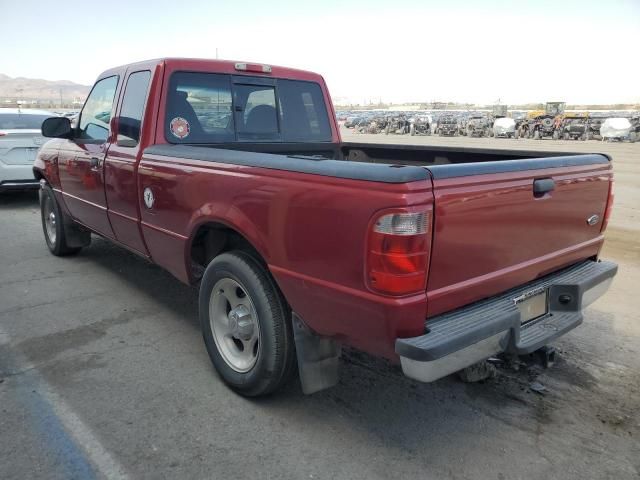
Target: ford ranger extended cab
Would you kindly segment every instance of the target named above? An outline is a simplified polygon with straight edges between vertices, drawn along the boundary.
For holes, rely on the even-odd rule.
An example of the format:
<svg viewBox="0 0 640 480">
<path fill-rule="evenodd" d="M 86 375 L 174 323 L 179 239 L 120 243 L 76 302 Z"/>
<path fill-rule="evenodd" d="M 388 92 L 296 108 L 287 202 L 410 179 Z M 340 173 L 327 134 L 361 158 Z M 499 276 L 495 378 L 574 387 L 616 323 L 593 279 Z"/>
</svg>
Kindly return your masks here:
<svg viewBox="0 0 640 480">
<path fill-rule="evenodd" d="M 165 268 L 184 283 L 199 286 L 199 313 L 204 341 L 214 367 L 225 382 L 242 395 L 257 396 L 277 390 L 297 368 L 305 394 L 336 384 L 342 344 L 399 362 L 405 375 L 427 383 L 500 353 L 519 355 L 536 351 L 583 322 L 583 309 L 605 292 L 616 272 L 616 264 L 598 259 L 614 197 L 611 159 L 601 154 L 569 154 L 434 147 L 342 143 L 328 90 L 322 77 L 314 73 L 266 65 L 212 60 L 161 59 L 117 67 L 101 74 L 90 93 L 74 129 L 66 118 L 47 118 L 41 132 L 51 139 L 40 149 L 33 170 L 41 185 L 40 200 L 45 241 L 53 255 L 72 255 L 88 245 L 95 233 Z"/>
</svg>

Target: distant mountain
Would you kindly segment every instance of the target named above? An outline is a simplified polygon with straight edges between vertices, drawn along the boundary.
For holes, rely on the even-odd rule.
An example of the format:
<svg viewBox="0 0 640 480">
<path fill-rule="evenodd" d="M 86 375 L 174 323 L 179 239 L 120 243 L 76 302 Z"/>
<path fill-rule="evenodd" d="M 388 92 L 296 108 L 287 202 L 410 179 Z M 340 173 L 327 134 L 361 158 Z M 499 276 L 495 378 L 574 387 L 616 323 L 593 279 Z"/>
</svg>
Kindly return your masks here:
<svg viewBox="0 0 640 480">
<path fill-rule="evenodd" d="M 59 103 L 62 97 L 63 103 L 70 103 L 74 101 L 83 102 L 90 90 L 89 86 L 79 84 L 66 80 L 52 81 L 41 79 L 32 79 L 21 77 L 12 78 L 7 75 L 0 73 L 0 100 L 5 101 L 13 101 L 21 100 L 27 102 L 50 102 Z"/>
</svg>

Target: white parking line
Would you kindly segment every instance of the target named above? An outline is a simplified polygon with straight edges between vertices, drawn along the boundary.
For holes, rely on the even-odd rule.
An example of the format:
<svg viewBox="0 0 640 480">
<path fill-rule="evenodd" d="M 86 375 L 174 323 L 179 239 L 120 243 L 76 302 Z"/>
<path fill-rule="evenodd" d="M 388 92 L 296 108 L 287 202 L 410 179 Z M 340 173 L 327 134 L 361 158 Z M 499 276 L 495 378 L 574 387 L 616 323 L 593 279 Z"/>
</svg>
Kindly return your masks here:
<svg viewBox="0 0 640 480">
<path fill-rule="evenodd" d="M 43 399 L 47 402 L 78 448 L 86 454 L 89 461 L 101 475 L 108 479 L 119 480 L 124 480 L 129 478 L 123 466 L 110 454 L 91 430 L 42 376 L 37 372 L 37 368 L 32 364 L 24 359 L 22 355 L 12 352 L 12 356 L 20 371 L 29 371 L 37 376 L 37 391 Z M 0 332 L 0 345 L 7 345 L 11 340 L 8 334 Z"/>
</svg>

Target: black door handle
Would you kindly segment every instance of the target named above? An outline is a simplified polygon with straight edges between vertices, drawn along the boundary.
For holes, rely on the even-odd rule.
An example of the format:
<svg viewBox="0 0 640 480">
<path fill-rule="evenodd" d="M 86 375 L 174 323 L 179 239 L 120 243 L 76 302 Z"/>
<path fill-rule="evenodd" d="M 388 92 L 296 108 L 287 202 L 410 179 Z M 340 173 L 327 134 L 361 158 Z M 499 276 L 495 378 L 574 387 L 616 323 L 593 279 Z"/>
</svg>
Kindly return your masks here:
<svg viewBox="0 0 640 480">
<path fill-rule="evenodd" d="M 555 183 L 553 179 L 549 178 L 541 179 L 534 180 L 533 185 L 533 190 L 534 196 L 538 197 L 542 196 L 547 193 L 553 191 L 555 188 Z"/>
<path fill-rule="evenodd" d="M 91 157 L 90 162 L 91 169 L 92 168 L 96 168 L 100 166 L 101 162 L 100 158 L 96 157 Z"/>
</svg>

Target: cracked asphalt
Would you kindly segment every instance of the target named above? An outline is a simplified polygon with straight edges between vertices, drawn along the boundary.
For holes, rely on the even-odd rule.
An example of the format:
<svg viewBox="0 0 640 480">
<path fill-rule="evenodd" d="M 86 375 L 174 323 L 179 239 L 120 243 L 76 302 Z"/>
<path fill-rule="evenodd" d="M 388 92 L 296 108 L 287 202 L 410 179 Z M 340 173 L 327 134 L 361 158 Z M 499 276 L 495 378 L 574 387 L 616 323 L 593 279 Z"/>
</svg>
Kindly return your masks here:
<svg viewBox="0 0 640 480">
<path fill-rule="evenodd" d="M 398 367 L 351 350 L 344 353 L 339 386 L 306 398 L 295 380 L 282 392 L 267 399 L 249 400 L 235 395 L 217 378 L 204 348 L 197 322 L 197 290 L 183 285 L 161 269 L 94 236 L 92 245 L 73 258 L 56 258 L 48 253 L 43 239 L 36 193 L 0 196 L 0 479 L 138 478 L 397 479 L 639 479 L 640 473 L 640 358 L 637 286 L 640 282 L 639 145 L 519 141 L 430 137 L 422 138 L 346 135 L 345 140 L 387 141 L 503 147 L 603 151 L 613 156 L 617 182 L 616 206 L 603 256 L 618 262 L 621 270 L 610 292 L 587 311 L 584 324 L 558 342 L 559 359 L 552 368 L 499 369 L 496 379 L 477 384 L 463 384 L 451 376 L 426 386 L 404 378 Z M 547 388 L 543 395 L 528 388 L 535 379 Z"/>
</svg>

